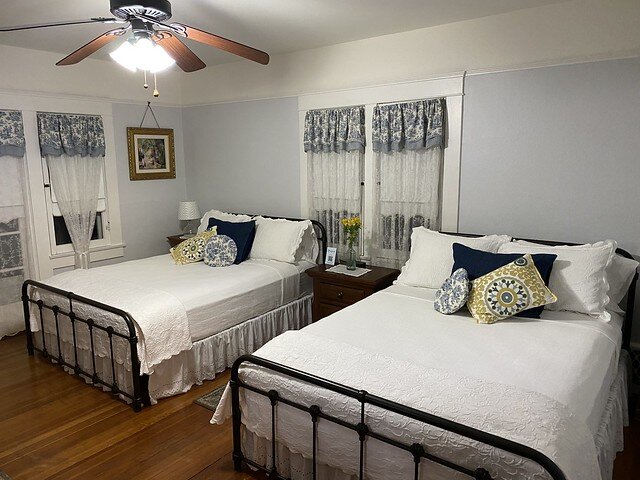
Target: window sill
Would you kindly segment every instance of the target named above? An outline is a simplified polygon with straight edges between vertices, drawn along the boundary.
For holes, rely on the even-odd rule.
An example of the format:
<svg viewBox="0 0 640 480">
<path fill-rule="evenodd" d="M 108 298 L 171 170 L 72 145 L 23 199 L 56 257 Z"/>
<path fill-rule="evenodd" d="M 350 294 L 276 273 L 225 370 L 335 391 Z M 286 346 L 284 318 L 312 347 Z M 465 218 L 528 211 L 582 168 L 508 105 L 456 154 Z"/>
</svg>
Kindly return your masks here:
<svg viewBox="0 0 640 480">
<path fill-rule="evenodd" d="M 100 246 L 90 248 L 90 258 L 91 262 L 123 257 L 126 244 L 120 243 L 121 244 L 116 244 Z M 54 269 L 66 267 L 74 265 L 74 251 L 49 255 L 51 262 Z"/>
</svg>

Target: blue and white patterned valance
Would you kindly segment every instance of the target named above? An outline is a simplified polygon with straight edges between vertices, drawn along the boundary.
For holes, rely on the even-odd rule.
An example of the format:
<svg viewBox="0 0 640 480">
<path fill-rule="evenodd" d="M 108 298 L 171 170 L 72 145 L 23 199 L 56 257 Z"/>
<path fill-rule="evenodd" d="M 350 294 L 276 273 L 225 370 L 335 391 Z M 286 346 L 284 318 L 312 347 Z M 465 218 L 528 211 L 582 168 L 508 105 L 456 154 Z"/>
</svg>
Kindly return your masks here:
<svg viewBox="0 0 640 480">
<path fill-rule="evenodd" d="M 425 149 L 444 145 L 444 127 L 445 99 L 430 99 L 405 103 L 380 105 L 375 105 L 373 117 L 373 151 L 386 153 L 400 151 L 404 149 L 411 150 Z"/>
<path fill-rule="evenodd" d="M 304 140 L 304 152 L 310 151 L 314 153 L 325 152 L 357 151 L 364 152 L 365 143 L 364 106 L 358 106 L 339 109 L 312 110 L 307 112 L 305 117 Z"/>
<path fill-rule="evenodd" d="M 103 123 L 101 116 L 69 114 L 45 113 L 37 112 L 40 147 L 42 156 L 60 156 L 64 154 L 71 156 L 75 155 L 96 157 L 105 155 L 105 143 Z"/>
<path fill-rule="evenodd" d="M 25 142 L 22 115 L 20 111 L 4 110 L 0 110 L 0 156 L 6 155 L 20 157 L 24 156 L 25 152 Z"/>
</svg>

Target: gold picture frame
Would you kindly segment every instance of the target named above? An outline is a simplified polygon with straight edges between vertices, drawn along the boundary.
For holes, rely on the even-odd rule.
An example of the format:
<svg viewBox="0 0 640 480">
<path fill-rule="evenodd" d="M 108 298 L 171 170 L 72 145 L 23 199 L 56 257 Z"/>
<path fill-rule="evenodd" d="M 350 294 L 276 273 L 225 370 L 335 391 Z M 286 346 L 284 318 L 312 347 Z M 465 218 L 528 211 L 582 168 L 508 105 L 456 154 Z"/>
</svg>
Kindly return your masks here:
<svg viewBox="0 0 640 480">
<path fill-rule="evenodd" d="M 130 181 L 140 180 L 171 179 L 176 178 L 175 164 L 174 134 L 173 129 L 127 127 L 129 165 Z"/>
</svg>

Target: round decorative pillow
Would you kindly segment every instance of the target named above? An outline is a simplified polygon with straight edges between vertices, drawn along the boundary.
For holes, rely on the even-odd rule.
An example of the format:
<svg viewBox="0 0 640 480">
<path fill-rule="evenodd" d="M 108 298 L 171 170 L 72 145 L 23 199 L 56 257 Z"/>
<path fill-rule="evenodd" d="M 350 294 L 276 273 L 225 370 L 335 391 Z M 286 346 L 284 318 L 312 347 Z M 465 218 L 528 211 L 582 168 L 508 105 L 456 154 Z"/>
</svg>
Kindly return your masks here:
<svg viewBox="0 0 640 480">
<path fill-rule="evenodd" d="M 234 240 L 225 235 L 216 235 L 207 242 L 204 253 L 204 263 L 209 266 L 216 267 L 222 267 L 231 265 L 235 262 L 237 254 L 237 246 Z"/>
<path fill-rule="evenodd" d="M 463 268 L 459 268 L 447 279 L 436 293 L 435 297 L 434 306 L 435 310 L 444 314 L 451 314 L 456 312 L 462 308 L 466 303 L 468 299 L 470 288 L 470 283 L 467 271 Z"/>
<path fill-rule="evenodd" d="M 169 250 L 176 264 L 180 265 L 184 265 L 197 262 L 203 260 L 204 252 L 207 241 L 211 238 L 216 235 L 216 229 L 212 229 L 198 234 L 185 240 L 175 247 Z"/>
</svg>

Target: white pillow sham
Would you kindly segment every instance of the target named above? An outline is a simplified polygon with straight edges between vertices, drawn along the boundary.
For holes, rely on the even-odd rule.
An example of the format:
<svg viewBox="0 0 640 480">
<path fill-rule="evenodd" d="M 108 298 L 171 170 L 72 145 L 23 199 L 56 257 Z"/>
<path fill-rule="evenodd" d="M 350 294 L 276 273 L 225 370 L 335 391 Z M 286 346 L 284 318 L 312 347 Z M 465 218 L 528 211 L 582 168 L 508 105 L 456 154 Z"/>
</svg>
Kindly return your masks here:
<svg viewBox="0 0 640 480">
<path fill-rule="evenodd" d="M 211 218 L 215 218 L 224 221 L 237 223 L 242 222 L 246 222 L 252 220 L 252 217 L 248 215 L 228 213 L 213 209 L 206 212 L 202 217 L 200 224 L 198 228 L 198 234 L 206 230 L 208 226 L 209 220 Z"/>
<path fill-rule="evenodd" d="M 315 263 L 317 262 L 320 251 L 320 247 L 317 238 L 316 231 L 312 224 L 309 220 L 309 225 L 303 233 L 303 237 L 299 247 L 296 252 L 295 258 L 295 262 L 304 261 Z"/>
<path fill-rule="evenodd" d="M 492 235 L 475 238 L 444 234 L 430 230 L 424 227 L 415 227 L 412 232 L 410 258 L 402 268 L 401 273 L 395 283 L 403 285 L 439 289 L 447 278 L 451 275 L 454 262 L 452 248 L 453 243 L 459 243 L 475 249 L 496 253 L 501 244 L 510 242 L 511 237 L 504 235 Z"/>
<path fill-rule="evenodd" d="M 295 263 L 296 259 L 296 254 L 302 242 L 305 231 L 309 228 L 313 228 L 310 220 L 298 221 L 291 221 L 283 219 L 272 219 L 259 216 L 253 218 L 256 222 L 256 232 L 249 259 L 267 259 L 290 263 Z"/>
<path fill-rule="evenodd" d="M 613 256 L 611 265 L 607 270 L 607 277 L 610 289 L 608 295 L 611 299 L 607 309 L 614 312 L 622 314 L 624 311 L 619 305 L 622 301 L 627 293 L 632 280 L 640 264 L 636 261 L 617 254 Z"/>
<path fill-rule="evenodd" d="M 617 243 L 612 239 L 592 244 L 587 244 L 575 246 L 549 246 L 523 241 L 516 241 L 500 246 L 498 253 L 548 253 L 557 255 L 550 277 L 549 288 L 559 299 L 555 303 L 544 307 L 549 310 L 564 311 L 570 311 L 587 314 L 607 321 L 611 318 L 606 308 L 610 300 L 608 295 L 609 285 L 607 278 L 607 269 L 611 265 Z"/>
</svg>

